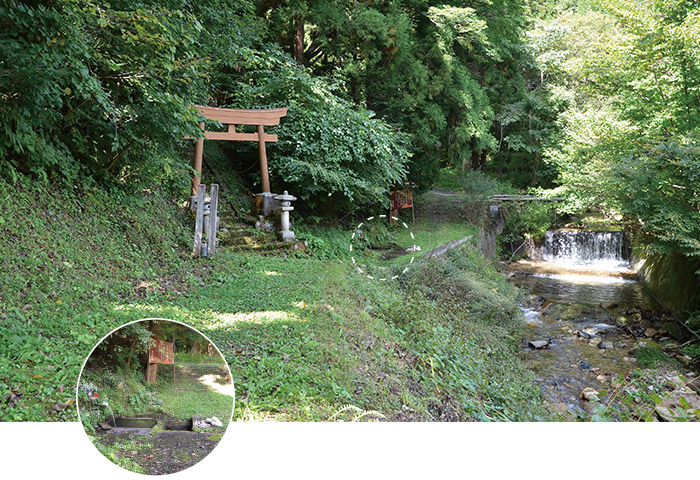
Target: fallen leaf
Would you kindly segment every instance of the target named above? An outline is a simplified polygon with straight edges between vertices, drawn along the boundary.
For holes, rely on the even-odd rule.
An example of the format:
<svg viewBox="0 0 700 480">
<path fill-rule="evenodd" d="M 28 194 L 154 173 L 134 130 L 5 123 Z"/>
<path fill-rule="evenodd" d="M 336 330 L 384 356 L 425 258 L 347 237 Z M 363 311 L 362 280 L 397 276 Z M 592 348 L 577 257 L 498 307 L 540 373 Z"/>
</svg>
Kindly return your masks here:
<svg viewBox="0 0 700 480">
<path fill-rule="evenodd" d="M 65 402 L 68 405 L 72 405 L 70 404 L 74 403 L 75 399 L 73 398 L 68 398 L 70 399 L 66 399 Z"/>
<path fill-rule="evenodd" d="M 43 376 L 39 374 L 36 374 L 31 377 L 34 379 L 41 379 L 45 378 Z"/>
</svg>

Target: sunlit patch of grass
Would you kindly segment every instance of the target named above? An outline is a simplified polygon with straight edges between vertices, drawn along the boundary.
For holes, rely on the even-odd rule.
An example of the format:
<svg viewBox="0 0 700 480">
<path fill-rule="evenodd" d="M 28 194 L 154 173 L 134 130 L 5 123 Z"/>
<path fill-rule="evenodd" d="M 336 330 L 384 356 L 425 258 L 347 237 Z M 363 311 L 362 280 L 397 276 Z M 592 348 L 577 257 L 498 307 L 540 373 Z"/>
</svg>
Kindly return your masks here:
<svg viewBox="0 0 700 480">
<path fill-rule="evenodd" d="M 216 318 L 215 323 L 222 325 L 230 325 L 242 322 L 251 322 L 257 324 L 276 322 L 281 322 L 304 321 L 292 313 L 281 311 L 262 311 L 260 312 L 249 312 L 232 314 L 228 313 L 221 314 Z"/>
</svg>

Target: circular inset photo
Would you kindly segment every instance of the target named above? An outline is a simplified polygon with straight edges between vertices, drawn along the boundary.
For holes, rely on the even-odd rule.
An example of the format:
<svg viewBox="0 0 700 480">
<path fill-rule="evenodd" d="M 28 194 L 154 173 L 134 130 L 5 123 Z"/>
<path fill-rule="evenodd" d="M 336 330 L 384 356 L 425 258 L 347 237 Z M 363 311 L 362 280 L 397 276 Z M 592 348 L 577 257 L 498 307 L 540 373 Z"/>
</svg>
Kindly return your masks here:
<svg viewBox="0 0 700 480">
<path fill-rule="evenodd" d="M 169 474 L 184 470 L 198 463 L 217 446 L 232 418 L 235 394 L 229 367 L 217 347 L 200 332 L 182 323 L 165 319 L 144 319 L 127 324 L 111 332 L 96 345 L 86 360 L 80 373 L 77 391 L 77 402 L 80 421 L 93 445 L 110 461 L 130 471 L 151 475 Z"/>
</svg>

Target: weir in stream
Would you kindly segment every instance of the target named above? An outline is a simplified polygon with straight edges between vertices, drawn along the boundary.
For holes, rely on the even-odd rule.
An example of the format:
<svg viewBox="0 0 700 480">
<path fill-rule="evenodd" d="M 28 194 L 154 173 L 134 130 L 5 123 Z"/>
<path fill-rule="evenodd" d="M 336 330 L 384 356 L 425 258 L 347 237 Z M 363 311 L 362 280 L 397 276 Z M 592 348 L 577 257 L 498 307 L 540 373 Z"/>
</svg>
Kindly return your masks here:
<svg viewBox="0 0 700 480">
<path fill-rule="evenodd" d="M 534 260 L 539 260 L 573 268 L 584 266 L 598 270 L 619 269 L 629 269 L 629 257 L 622 232 L 604 232 L 569 230 L 555 230 L 546 232 L 544 240 L 540 246 L 536 246 L 531 250 L 530 257 Z"/>
</svg>

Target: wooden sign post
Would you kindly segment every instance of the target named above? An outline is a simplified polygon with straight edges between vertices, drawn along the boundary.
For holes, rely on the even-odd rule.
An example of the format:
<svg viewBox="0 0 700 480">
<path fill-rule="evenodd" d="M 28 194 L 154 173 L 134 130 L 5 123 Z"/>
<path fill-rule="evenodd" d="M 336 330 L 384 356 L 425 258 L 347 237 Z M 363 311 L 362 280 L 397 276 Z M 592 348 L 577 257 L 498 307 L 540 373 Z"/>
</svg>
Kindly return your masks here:
<svg viewBox="0 0 700 480">
<path fill-rule="evenodd" d="M 413 221 L 415 221 L 413 198 L 411 190 L 399 190 L 395 191 L 391 191 L 391 203 L 392 203 L 389 214 L 389 224 L 396 222 L 395 218 L 398 218 L 399 210 L 406 208 L 411 208 Z"/>
<path fill-rule="evenodd" d="M 203 139 L 239 141 L 258 141 L 258 147 L 262 189 L 263 193 L 269 193 L 270 189 L 265 142 L 277 142 L 278 136 L 264 133 L 264 126 L 272 126 L 280 124 L 280 119 L 287 114 L 288 108 L 264 110 L 244 110 L 209 107 L 195 105 L 201 115 L 208 119 L 220 122 L 228 127 L 228 132 L 218 132 L 206 131 L 204 123 L 199 123 L 200 127 L 204 130 L 204 138 L 199 138 L 195 147 L 195 154 L 192 167 L 200 174 L 192 176 L 192 190 L 191 195 L 197 195 L 201 176 L 203 155 Z M 252 125 L 257 126 L 257 133 L 240 133 L 236 131 L 236 125 Z"/>
<path fill-rule="evenodd" d="M 174 354 L 173 343 L 155 339 L 150 339 L 150 346 L 148 354 L 148 363 L 146 373 L 146 382 L 151 383 L 157 381 L 157 370 L 158 364 L 170 364 L 174 365 Z"/>
</svg>

